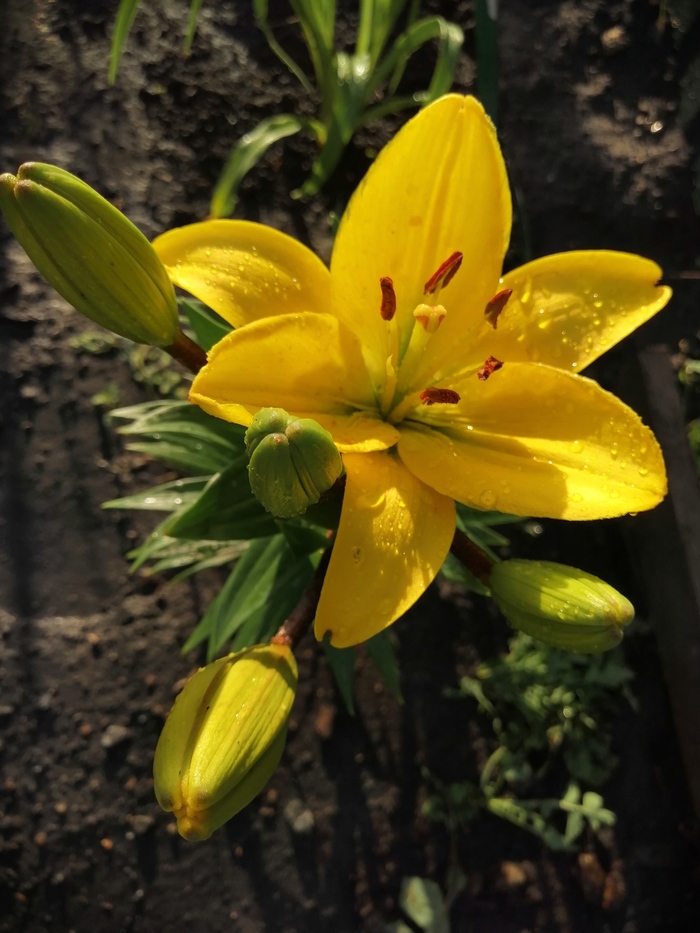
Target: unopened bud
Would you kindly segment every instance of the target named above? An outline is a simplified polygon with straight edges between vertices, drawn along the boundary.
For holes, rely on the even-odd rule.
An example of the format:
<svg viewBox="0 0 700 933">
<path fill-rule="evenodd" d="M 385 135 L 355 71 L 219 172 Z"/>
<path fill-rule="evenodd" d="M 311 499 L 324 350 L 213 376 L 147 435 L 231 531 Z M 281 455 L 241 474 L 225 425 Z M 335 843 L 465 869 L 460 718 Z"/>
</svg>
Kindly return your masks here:
<svg viewBox="0 0 700 933">
<path fill-rule="evenodd" d="M 309 506 L 318 502 L 322 494 L 330 488 L 342 473 L 342 460 L 329 432 L 311 419 L 296 419 L 281 409 L 267 408 L 257 413 L 247 430 L 245 438 L 249 461 L 248 471 L 251 488 L 256 497 L 268 511 L 278 518 L 292 518 L 302 514 Z"/>
<path fill-rule="evenodd" d="M 178 314 L 175 293 L 164 266 L 149 241 L 125 216 L 89 186 L 73 175 L 52 165 L 30 162 L 21 166 L 16 177 L 10 174 L 0 175 L 0 209 L 14 234 L 36 267 L 61 295 L 79 311 L 98 324 L 137 343 L 167 347 L 174 343 L 178 327 Z"/>
<path fill-rule="evenodd" d="M 575 568 L 552 562 L 513 559 L 496 563 L 492 569 L 489 582 L 492 594 L 504 615 L 513 627 L 558 648 L 579 653 L 598 653 L 612 648 L 621 641 L 624 629 L 634 618 L 634 609 L 631 603 L 611 586 L 597 577 Z"/>
<path fill-rule="evenodd" d="M 188 681 L 176 700 L 160 736 L 154 759 L 154 789 L 160 807 L 175 814 L 180 835 L 191 841 L 203 841 L 245 806 L 260 792 L 275 770 L 283 751 L 289 717 L 297 686 L 297 666 L 290 647 L 281 643 L 255 646 L 216 661 L 197 671 Z"/>
</svg>

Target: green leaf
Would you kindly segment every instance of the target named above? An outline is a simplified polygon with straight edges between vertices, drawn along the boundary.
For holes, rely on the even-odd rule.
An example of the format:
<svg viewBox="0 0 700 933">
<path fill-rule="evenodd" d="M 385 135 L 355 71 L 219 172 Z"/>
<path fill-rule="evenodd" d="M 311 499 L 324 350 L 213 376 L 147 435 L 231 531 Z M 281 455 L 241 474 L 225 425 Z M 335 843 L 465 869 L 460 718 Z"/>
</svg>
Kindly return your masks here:
<svg viewBox="0 0 700 933">
<path fill-rule="evenodd" d="M 200 11 L 202 6 L 203 0 L 191 0 L 188 18 L 188 23 L 187 32 L 184 45 L 184 50 L 185 54 L 189 54 L 196 30 Z"/>
<path fill-rule="evenodd" d="M 128 509 L 172 512 L 194 501 L 204 488 L 210 477 L 200 477 L 182 478 L 149 488 L 137 494 L 101 503 L 103 509 Z"/>
<path fill-rule="evenodd" d="M 449 552 L 440 570 L 442 575 L 448 582 L 458 584 L 468 589 L 481 595 L 490 596 L 490 589 L 483 583 L 470 571 L 452 554 Z"/>
<path fill-rule="evenodd" d="M 308 555 L 324 548 L 329 544 L 326 535 L 314 528 L 304 524 L 290 520 L 277 521 L 280 531 L 284 536 L 293 553 L 298 556 Z"/>
<path fill-rule="evenodd" d="M 131 422 L 118 428 L 119 433 L 132 437 L 141 437 L 145 440 L 127 444 L 127 449 L 142 452 L 163 460 L 180 469 L 195 476 L 220 472 L 226 469 L 233 460 L 240 456 L 244 446 L 244 428 L 210 416 L 199 407 L 188 402 L 165 401 L 115 410 L 110 413 L 109 418 L 126 420 Z"/>
<path fill-rule="evenodd" d="M 270 536 L 277 532 L 276 523 L 252 494 L 248 480 L 246 452 L 240 452 L 225 470 L 213 476 L 196 500 L 173 516 L 166 528 L 166 534 L 176 538 L 218 540 L 241 540 Z"/>
<path fill-rule="evenodd" d="M 108 81 L 111 86 L 115 83 L 120 60 L 124 47 L 140 5 L 141 0 L 120 0 L 115 23 L 112 39 L 110 61 L 108 75 Z"/>
<path fill-rule="evenodd" d="M 226 641 L 232 638 L 245 628 L 245 637 L 236 641 L 234 648 L 255 643 L 271 635 L 291 610 L 313 574 L 314 564 L 309 558 L 295 559 L 281 535 L 255 540 L 249 545 L 183 649 L 184 654 L 205 639 L 209 638 L 208 653 L 209 660 L 216 656 Z"/>
<path fill-rule="evenodd" d="M 349 713 L 354 716 L 354 705 L 353 696 L 355 647 L 341 649 L 335 648 L 331 645 L 328 635 L 323 642 L 323 647 L 342 699 Z"/>
<path fill-rule="evenodd" d="M 415 52 L 428 42 L 438 39 L 438 55 L 430 86 L 428 90 L 415 95 L 414 102 L 428 103 L 449 90 L 453 80 L 458 58 L 464 39 L 462 29 L 438 16 L 430 16 L 413 23 L 397 38 L 372 75 L 369 86 L 369 95 L 372 96 L 389 80 L 388 94 L 392 98 L 408 61 Z M 370 110 L 365 114 L 364 123 L 376 118 L 374 111 Z"/>
<path fill-rule="evenodd" d="M 279 628 L 282 623 L 291 613 L 299 601 L 310 582 L 318 560 L 318 556 L 306 556 L 295 560 L 293 555 L 285 554 L 278 568 L 274 583 L 265 602 L 256 610 L 252 612 L 237 632 L 232 643 L 232 650 L 238 650 L 249 645 L 269 640 Z"/>
<path fill-rule="evenodd" d="M 310 175 L 296 195 L 314 195 L 331 175 L 356 129 L 360 125 L 367 98 L 368 81 L 371 74 L 369 59 L 369 55 L 355 56 L 339 53 L 336 57 L 336 70 L 335 83 L 332 91 L 331 110 L 327 123 L 327 135 L 319 155 L 312 168 Z"/>
<path fill-rule="evenodd" d="M 356 45 L 356 54 L 363 55 L 368 53 L 372 69 L 376 65 L 398 17 L 406 4 L 406 0 L 361 0 L 359 24 Z"/>
<path fill-rule="evenodd" d="M 334 44 L 336 5 L 335 0 L 291 0 L 291 5 L 298 18 L 313 65 L 318 88 L 322 103 L 332 96 L 333 90 L 335 49 Z"/>
<path fill-rule="evenodd" d="M 279 115 L 265 119 L 236 143 L 230 154 L 213 192 L 210 207 L 211 218 L 227 217 L 232 213 L 236 205 L 238 189 L 244 177 L 260 160 L 275 142 L 304 130 L 309 130 L 316 135 L 323 135 L 324 131 L 317 121 L 290 115 Z"/>
<path fill-rule="evenodd" d="M 402 879 L 398 902 L 400 907 L 411 920 L 427 933 L 449 933 L 450 927 L 446 905 L 440 888 L 435 881 L 414 876 Z"/>
<path fill-rule="evenodd" d="M 268 0 L 252 0 L 253 13 L 258 26 L 264 34 L 270 48 L 277 57 L 300 82 L 308 94 L 313 94 L 314 90 L 312 85 L 303 71 L 278 43 L 269 24 L 268 17 Z"/>
<path fill-rule="evenodd" d="M 393 696 L 402 704 L 403 700 L 400 683 L 400 674 L 398 665 L 389 632 L 383 630 L 366 642 L 367 651 Z"/>
<path fill-rule="evenodd" d="M 211 347 L 233 330 L 231 325 L 201 302 L 195 299 L 189 299 L 179 298 L 179 304 L 195 334 L 196 341 L 203 350 L 209 351 Z"/>
</svg>

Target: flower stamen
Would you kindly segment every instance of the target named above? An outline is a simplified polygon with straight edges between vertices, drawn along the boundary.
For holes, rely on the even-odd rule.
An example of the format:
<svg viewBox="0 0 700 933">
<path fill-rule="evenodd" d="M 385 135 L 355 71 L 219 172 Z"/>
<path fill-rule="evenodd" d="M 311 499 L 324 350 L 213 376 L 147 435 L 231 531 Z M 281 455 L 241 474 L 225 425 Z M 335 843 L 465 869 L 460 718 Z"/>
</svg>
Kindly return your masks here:
<svg viewBox="0 0 700 933">
<path fill-rule="evenodd" d="M 433 275 L 429 278 L 424 287 L 424 295 L 433 294 L 440 289 L 446 287 L 459 269 L 462 263 L 463 255 L 460 251 L 455 251 L 442 263 Z"/>
<path fill-rule="evenodd" d="M 420 392 L 420 399 L 426 405 L 432 405 L 437 403 L 444 404 L 457 404 L 460 400 L 460 396 L 456 391 L 446 388 L 430 387 Z"/>
<path fill-rule="evenodd" d="M 489 356 L 485 361 L 484 366 L 477 372 L 477 376 L 480 381 L 485 381 L 495 372 L 501 368 L 504 364 L 493 356 Z"/>
<path fill-rule="evenodd" d="M 484 314 L 488 322 L 496 329 L 498 318 L 505 307 L 512 294 L 512 289 L 508 288 L 499 292 L 487 303 Z"/>
<path fill-rule="evenodd" d="M 380 314 L 383 320 L 387 321 L 391 321 L 396 313 L 397 301 L 392 279 L 388 276 L 380 277 L 380 286 L 382 295 L 381 300 Z"/>
</svg>

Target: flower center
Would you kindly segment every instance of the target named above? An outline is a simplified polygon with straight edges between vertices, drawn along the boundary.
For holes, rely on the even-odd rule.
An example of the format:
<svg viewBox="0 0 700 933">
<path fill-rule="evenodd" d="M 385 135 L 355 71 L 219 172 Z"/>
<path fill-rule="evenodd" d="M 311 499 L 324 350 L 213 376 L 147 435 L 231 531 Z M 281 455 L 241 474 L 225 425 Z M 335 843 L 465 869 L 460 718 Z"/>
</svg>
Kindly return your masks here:
<svg viewBox="0 0 700 933">
<path fill-rule="evenodd" d="M 418 405 L 455 404 L 459 401 L 459 395 L 452 389 L 437 386 L 415 387 L 415 379 L 430 339 L 438 331 L 448 312 L 439 301 L 442 290 L 447 287 L 461 266 L 463 257 L 461 252 L 455 251 L 444 261 L 425 283 L 423 290 L 426 301 L 419 303 L 413 312 L 414 323 L 410 333 L 401 341 L 394 318 L 397 308 L 397 297 L 392 279 L 386 275 L 380 279 L 381 298 L 380 315 L 394 331 L 394 344 L 395 350 L 387 361 L 387 375 L 380 401 L 380 410 L 387 420 L 395 424 L 401 421 L 410 410 Z"/>
</svg>

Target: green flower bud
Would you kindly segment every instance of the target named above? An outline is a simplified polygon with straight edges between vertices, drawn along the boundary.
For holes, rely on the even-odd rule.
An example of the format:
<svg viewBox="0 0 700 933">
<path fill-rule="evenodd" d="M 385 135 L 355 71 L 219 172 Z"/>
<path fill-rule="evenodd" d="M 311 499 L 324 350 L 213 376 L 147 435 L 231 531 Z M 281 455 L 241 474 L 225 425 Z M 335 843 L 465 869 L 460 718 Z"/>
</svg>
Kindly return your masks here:
<svg viewBox="0 0 700 933">
<path fill-rule="evenodd" d="M 634 618 L 634 609 L 631 603 L 612 587 L 600 579 L 579 569 L 551 562 L 514 559 L 496 563 L 492 569 L 489 581 L 492 595 L 506 618 L 516 628 L 555 647 L 574 652 L 597 653 L 610 649 L 621 641 L 624 627 Z"/>
<path fill-rule="evenodd" d="M 342 473 L 342 460 L 329 432 L 311 419 L 296 419 L 281 409 L 266 408 L 257 413 L 247 430 L 245 438 L 249 460 L 248 471 L 251 488 L 256 497 L 268 511 L 278 518 L 292 518 L 302 514 L 309 506 L 318 502 L 322 494 L 330 488 Z"/>
<path fill-rule="evenodd" d="M 163 729 L 156 750 L 154 764 L 154 787 L 158 802 L 163 809 L 174 814 L 180 835 L 191 841 L 203 841 L 245 806 L 260 792 L 275 770 L 283 751 L 289 717 L 297 686 L 297 666 L 291 649 L 287 645 L 270 644 L 255 646 L 218 660 L 198 670 L 188 681 L 176 700 Z"/>
<path fill-rule="evenodd" d="M 168 346 L 174 343 L 178 327 L 178 312 L 174 290 L 163 264 L 150 243 L 125 216 L 80 179 L 54 166 L 40 163 L 27 163 L 21 166 L 16 177 L 10 174 L 0 175 L 0 207 L 10 228 L 37 268 L 65 299 L 88 318 L 117 334 L 139 343 Z"/>
</svg>

